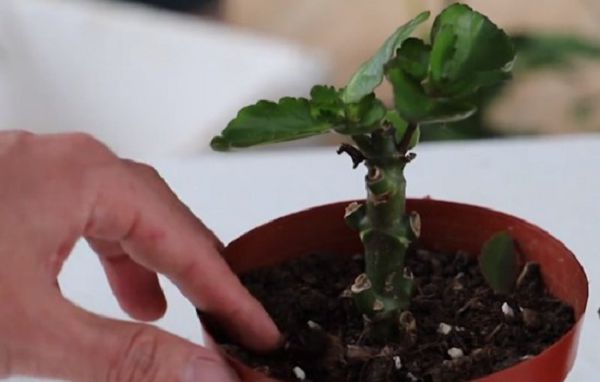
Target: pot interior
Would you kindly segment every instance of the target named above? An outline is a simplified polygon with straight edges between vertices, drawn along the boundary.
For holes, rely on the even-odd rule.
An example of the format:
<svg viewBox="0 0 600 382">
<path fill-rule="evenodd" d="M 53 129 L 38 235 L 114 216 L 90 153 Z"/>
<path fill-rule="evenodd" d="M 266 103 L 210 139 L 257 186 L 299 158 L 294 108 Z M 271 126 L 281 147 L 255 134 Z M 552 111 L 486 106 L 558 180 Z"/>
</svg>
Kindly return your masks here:
<svg viewBox="0 0 600 382">
<path fill-rule="evenodd" d="M 482 244 L 496 232 L 507 230 L 517 242 L 525 261 L 534 261 L 540 264 L 545 281 L 552 294 L 573 306 L 578 320 L 585 311 L 588 293 L 585 273 L 573 254 L 559 241 L 543 230 L 521 219 L 485 208 L 462 204 L 424 199 L 408 199 L 407 211 L 416 211 L 421 215 L 422 229 L 420 245 L 430 250 L 451 252 L 461 250 L 478 257 Z M 345 254 L 361 253 L 362 247 L 357 234 L 348 228 L 343 218 L 345 207 L 351 202 L 340 202 L 317 207 L 282 217 L 252 230 L 231 243 L 225 250 L 224 255 L 234 270 L 239 274 L 318 251 Z"/>
<path fill-rule="evenodd" d="M 448 252 L 461 250 L 478 257 L 482 244 L 496 232 L 507 230 L 516 241 L 525 261 L 534 261 L 540 264 L 545 282 L 551 293 L 574 308 L 576 319 L 576 325 L 557 342 L 539 355 L 507 369 L 479 379 L 474 382 L 530 382 L 535 381 L 556 382 L 563 381 L 573 364 L 577 347 L 577 342 L 588 297 L 588 283 L 585 273 L 573 254 L 559 241 L 543 230 L 519 218 L 480 207 L 428 199 L 408 199 L 407 210 L 420 213 L 422 224 L 420 245 L 430 250 Z M 317 207 L 282 217 L 252 230 L 234 241 L 225 249 L 224 255 L 234 271 L 241 274 L 263 267 L 272 266 L 290 259 L 317 252 L 334 253 L 346 256 L 362 252 L 362 247 L 358 235 L 347 227 L 343 218 L 345 207 L 351 202 L 341 202 Z M 265 377 L 238 364 L 238 370 L 261 380 Z"/>
</svg>

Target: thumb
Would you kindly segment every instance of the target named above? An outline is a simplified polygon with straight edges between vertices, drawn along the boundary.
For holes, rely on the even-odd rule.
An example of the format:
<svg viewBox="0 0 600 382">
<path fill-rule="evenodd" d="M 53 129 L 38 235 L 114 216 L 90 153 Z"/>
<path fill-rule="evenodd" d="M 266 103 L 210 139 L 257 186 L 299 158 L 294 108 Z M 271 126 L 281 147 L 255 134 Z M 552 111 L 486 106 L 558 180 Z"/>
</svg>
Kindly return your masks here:
<svg viewBox="0 0 600 382">
<path fill-rule="evenodd" d="M 218 353 L 199 346 L 149 325 L 108 319 L 87 312 L 65 301 L 55 319 L 47 320 L 45 327 L 52 323 L 52 327 L 44 336 L 43 346 L 36 346 L 38 354 L 34 354 L 35 368 L 26 370 L 22 374 L 40 375 L 67 380 L 152 382 L 157 381 L 196 382 L 239 382 L 237 375 L 230 368 L 227 363 Z"/>
</svg>

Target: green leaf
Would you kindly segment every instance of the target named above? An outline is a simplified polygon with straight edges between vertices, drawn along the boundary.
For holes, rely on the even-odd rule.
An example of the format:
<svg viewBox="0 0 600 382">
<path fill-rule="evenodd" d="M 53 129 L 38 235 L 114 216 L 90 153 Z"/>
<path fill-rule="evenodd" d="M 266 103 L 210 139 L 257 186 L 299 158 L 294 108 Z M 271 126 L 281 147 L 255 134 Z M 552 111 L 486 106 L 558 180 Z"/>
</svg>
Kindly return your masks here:
<svg viewBox="0 0 600 382">
<path fill-rule="evenodd" d="M 430 53 L 429 74 L 429 81 L 433 84 L 441 84 L 448 78 L 450 78 L 450 63 L 455 52 L 455 48 L 457 37 L 452 26 L 448 25 L 443 25 L 438 27 L 437 31 L 435 33 L 435 39 L 432 43 L 433 45 Z"/>
<path fill-rule="evenodd" d="M 395 108 L 400 117 L 411 123 L 420 124 L 426 124 L 458 121 L 469 117 L 477 110 L 472 104 L 445 99 L 435 99 L 426 94 L 424 89 L 420 82 L 406 74 L 399 65 L 392 65 L 387 67 L 387 76 L 392 85 L 394 90 Z"/>
<path fill-rule="evenodd" d="M 341 100 L 339 91 L 332 86 L 315 85 L 311 90 L 311 98 L 310 102 L 312 115 L 316 118 L 321 120 L 325 120 L 333 124 L 342 123 L 345 117 L 344 104 Z"/>
<path fill-rule="evenodd" d="M 395 110 L 391 110 L 387 112 L 385 117 L 385 121 L 388 122 L 393 125 L 396 130 L 398 134 L 403 134 L 406 130 L 408 126 L 408 122 L 406 122 Z"/>
<path fill-rule="evenodd" d="M 401 118 L 396 111 L 392 110 L 386 114 L 385 120 L 393 126 L 395 130 L 395 138 L 397 142 L 401 141 L 408 128 L 408 122 Z M 417 128 L 413 134 L 410 142 L 408 148 L 411 149 L 415 147 L 419 143 L 420 137 L 420 128 Z"/>
<path fill-rule="evenodd" d="M 405 41 L 397 52 L 396 60 L 398 65 L 407 73 L 412 77 L 419 80 L 423 80 L 427 77 L 430 54 L 431 47 L 425 44 L 422 40 L 414 38 L 410 38 Z"/>
<path fill-rule="evenodd" d="M 316 104 L 329 105 L 337 105 L 341 104 L 340 99 L 340 92 L 332 86 L 322 85 L 315 85 L 311 90 L 310 94 L 311 96 L 311 101 Z"/>
<path fill-rule="evenodd" d="M 496 292 L 502 294 L 510 293 L 514 287 L 519 271 L 519 258 L 515 243 L 511 236 L 506 232 L 501 232 L 494 235 L 484 244 L 481 254 L 478 259 L 480 268 L 483 275 L 490 287 Z"/>
<path fill-rule="evenodd" d="M 493 71 L 488 71 L 484 72 L 475 72 L 469 78 L 455 81 L 454 83 L 449 83 L 445 85 L 443 90 L 432 89 L 432 88 L 428 86 L 428 93 L 432 93 L 450 98 L 459 99 L 479 99 L 483 88 L 495 86 L 511 78 L 512 76 L 511 72 Z"/>
<path fill-rule="evenodd" d="M 230 145 L 228 141 L 224 138 L 221 136 L 216 136 L 214 137 L 213 137 L 210 143 L 211 148 L 216 151 L 227 151 L 230 149 Z"/>
<path fill-rule="evenodd" d="M 342 100 L 346 103 L 355 103 L 365 96 L 373 92 L 378 85 L 382 82 L 384 75 L 384 66 L 394 55 L 396 51 L 406 39 L 408 39 L 417 27 L 428 19 L 430 14 L 429 12 L 423 12 L 406 24 L 398 28 L 386 41 L 373 57 L 363 64 L 353 76 L 345 88 L 342 94 Z"/>
<path fill-rule="evenodd" d="M 510 73 L 515 57 L 515 51 L 511 40 L 504 31 L 499 28 L 486 17 L 463 4 L 454 4 L 444 10 L 436 19 L 432 28 L 432 47 L 429 71 L 430 87 L 433 93 L 440 95 L 452 96 L 458 93 L 475 92 L 479 87 L 492 84 L 506 77 L 506 73 Z"/>
<path fill-rule="evenodd" d="M 333 126 L 331 123 L 315 117 L 311 111 L 311 106 L 308 100 L 303 98 L 290 98 L 283 98 L 277 103 L 264 100 L 240 110 L 236 118 L 231 121 L 218 137 L 213 138 L 210 145 L 213 149 L 223 151 L 232 148 L 240 148 L 253 146 L 261 144 L 272 143 L 294 140 L 325 133 L 331 130 Z"/>
<path fill-rule="evenodd" d="M 387 109 L 383 103 L 378 99 L 377 99 L 373 93 L 372 97 L 364 97 L 359 103 L 359 114 L 360 118 L 358 123 L 363 126 L 373 126 L 380 127 L 379 125 L 380 121 L 384 118 L 387 112 Z"/>
<path fill-rule="evenodd" d="M 336 132 L 347 135 L 355 135 L 368 133 L 380 127 L 380 123 L 387 113 L 387 109 L 384 104 L 372 93 L 362 98 L 358 103 L 346 104 L 345 111 L 346 120 L 340 126 L 336 128 Z"/>
</svg>

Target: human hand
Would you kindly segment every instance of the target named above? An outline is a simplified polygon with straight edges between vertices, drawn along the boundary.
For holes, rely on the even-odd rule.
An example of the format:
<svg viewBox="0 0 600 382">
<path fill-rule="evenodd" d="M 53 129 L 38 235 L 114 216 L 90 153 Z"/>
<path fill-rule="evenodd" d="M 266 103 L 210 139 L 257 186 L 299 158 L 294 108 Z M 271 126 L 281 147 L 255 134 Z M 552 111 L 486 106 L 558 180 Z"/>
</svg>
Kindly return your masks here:
<svg viewBox="0 0 600 382">
<path fill-rule="evenodd" d="M 112 320 L 84 311 L 62 297 L 56 280 L 63 263 L 78 239 L 84 236 L 98 254 L 112 289 L 122 308 L 134 318 L 147 321 L 162 317 L 166 308 L 166 302 L 155 273 L 165 274 L 194 305 L 220 320 L 233 336 L 249 347 L 264 350 L 275 347 L 281 338 L 278 330 L 260 304 L 247 292 L 219 254 L 221 246 L 218 240 L 177 198 L 156 172 L 148 166 L 120 159 L 95 139 L 82 134 L 38 135 L 21 132 L 3 132 L 0 138 L 0 377 L 16 374 L 73 380 L 98 381 L 178 381 L 227 382 L 239 380 L 218 354 L 146 324 Z"/>
</svg>

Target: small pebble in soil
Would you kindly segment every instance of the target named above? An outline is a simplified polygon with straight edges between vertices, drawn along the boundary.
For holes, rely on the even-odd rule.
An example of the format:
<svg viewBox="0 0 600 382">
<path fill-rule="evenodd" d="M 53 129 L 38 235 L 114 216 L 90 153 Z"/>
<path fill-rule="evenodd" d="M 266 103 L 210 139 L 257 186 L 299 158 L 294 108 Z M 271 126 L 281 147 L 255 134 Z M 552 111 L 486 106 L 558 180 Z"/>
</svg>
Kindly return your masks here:
<svg viewBox="0 0 600 382">
<path fill-rule="evenodd" d="M 443 335 L 447 335 L 452 331 L 453 327 L 450 325 L 443 322 L 441 322 L 438 327 L 437 331 L 438 333 Z"/>
<path fill-rule="evenodd" d="M 310 319 L 307 323 L 307 325 L 310 329 L 315 330 L 322 330 L 322 327 L 317 323 L 311 320 Z"/>
<path fill-rule="evenodd" d="M 455 359 L 460 358 L 464 356 L 464 353 L 462 349 L 454 347 L 453 347 L 449 349 L 448 348 L 447 354 L 453 359 Z"/>
<path fill-rule="evenodd" d="M 293 371 L 295 377 L 299 380 L 304 381 L 306 378 L 306 374 L 303 369 L 297 366 L 295 367 L 294 367 L 292 371 Z"/>
<path fill-rule="evenodd" d="M 514 318 L 515 314 L 513 308 L 506 302 L 504 302 L 501 307 L 501 309 L 505 317 L 510 318 Z"/>
</svg>

